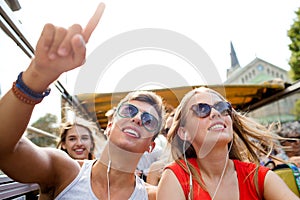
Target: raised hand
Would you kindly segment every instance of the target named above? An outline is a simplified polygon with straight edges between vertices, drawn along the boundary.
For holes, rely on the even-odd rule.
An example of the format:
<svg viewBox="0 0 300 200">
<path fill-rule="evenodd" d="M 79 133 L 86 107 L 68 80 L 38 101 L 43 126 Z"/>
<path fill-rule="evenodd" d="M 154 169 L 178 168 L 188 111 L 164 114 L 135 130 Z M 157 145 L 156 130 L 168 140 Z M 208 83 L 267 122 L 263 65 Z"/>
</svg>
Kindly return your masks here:
<svg viewBox="0 0 300 200">
<path fill-rule="evenodd" d="M 73 25 L 67 29 L 61 27 L 57 27 L 51 24 L 46 24 L 38 41 L 36 48 L 35 56 L 31 64 L 30 68 L 43 80 L 45 84 L 49 84 L 58 78 L 61 73 L 71 70 L 83 64 L 85 60 L 86 52 L 86 46 L 85 46 L 100 20 L 105 8 L 105 4 L 100 3 L 97 8 L 94 14 L 89 21 L 86 27 L 83 29 L 80 25 L 76 24 Z"/>
</svg>

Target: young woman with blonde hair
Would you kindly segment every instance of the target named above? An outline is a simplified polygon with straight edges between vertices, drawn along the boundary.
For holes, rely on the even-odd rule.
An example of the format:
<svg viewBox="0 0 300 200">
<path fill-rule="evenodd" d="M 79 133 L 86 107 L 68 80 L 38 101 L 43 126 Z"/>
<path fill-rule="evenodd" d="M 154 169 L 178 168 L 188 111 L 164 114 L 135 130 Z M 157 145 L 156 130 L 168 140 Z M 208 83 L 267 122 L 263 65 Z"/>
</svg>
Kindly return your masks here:
<svg viewBox="0 0 300 200">
<path fill-rule="evenodd" d="M 226 101 L 218 92 L 204 87 L 200 87 L 188 92 L 182 100 L 175 113 L 173 124 L 169 132 L 170 136 L 169 139 L 172 146 L 172 154 L 175 161 L 166 167 L 159 184 L 158 193 L 158 200 L 165 199 L 179 200 L 180 199 L 198 199 L 205 200 L 228 199 L 232 200 L 245 199 L 263 199 L 268 200 L 299 199 L 286 185 L 280 177 L 267 168 L 259 165 L 259 158 L 257 152 L 261 152 L 267 154 L 272 151 L 273 141 L 276 137 L 272 135 L 271 130 L 259 124 L 234 110 L 229 102 Z M 260 144 L 271 148 L 267 153 L 263 148 L 260 148 Z"/>
</svg>

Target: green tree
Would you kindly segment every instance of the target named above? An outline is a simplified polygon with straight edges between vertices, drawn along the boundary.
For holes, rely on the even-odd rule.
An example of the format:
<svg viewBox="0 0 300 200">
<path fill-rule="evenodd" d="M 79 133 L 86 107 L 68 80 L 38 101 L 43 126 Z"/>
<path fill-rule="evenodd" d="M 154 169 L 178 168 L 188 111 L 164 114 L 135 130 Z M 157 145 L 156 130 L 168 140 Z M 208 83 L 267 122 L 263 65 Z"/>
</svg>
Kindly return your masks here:
<svg viewBox="0 0 300 200">
<path fill-rule="evenodd" d="M 290 75 L 293 81 L 298 80 L 300 79 L 300 6 L 296 12 L 295 10 L 295 13 L 297 16 L 294 21 L 289 31 L 288 30 L 288 35 L 291 40 L 291 44 L 289 44 L 289 48 L 291 51 L 291 56 L 289 62 L 291 69 L 289 72 Z"/>
<path fill-rule="evenodd" d="M 291 56 L 289 62 L 289 64 L 291 68 L 289 72 L 289 74 L 292 80 L 297 81 L 295 80 L 300 80 L 300 6 L 297 11 L 295 11 L 296 16 L 297 16 L 294 20 L 294 22 L 288 32 L 288 35 L 291 41 L 291 44 L 289 44 L 289 48 L 291 52 Z M 296 120 L 300 120 L 300 100 L 296 100 L 294 108 L 293 113 L 295 116 Z"/>
<path fill-rule="evenodd" d="M 51 134 L 58 135 L 57 116 L 53 115 L 54 114 L 47 113 L 46 115 L 38 119 L 38 120 L 31 124 L 32 127 L 39 129 Z M 56 142 L 55 139 L 39 134 L 32 132 L 34 131 L 28 130 L 27 133 L 27 137 L 34 143 L 39 146 L 43 147 L 47 147 L 52 146 L 52 147 L 56 146 Z"/>
<path fill-rule="evenodd" d="M 297 100 L 295 104 L 295 109 L 294 107 L 293 113 L 295 116 L 296 120 L 300 120 L 300 100 Z"/>
</svg>

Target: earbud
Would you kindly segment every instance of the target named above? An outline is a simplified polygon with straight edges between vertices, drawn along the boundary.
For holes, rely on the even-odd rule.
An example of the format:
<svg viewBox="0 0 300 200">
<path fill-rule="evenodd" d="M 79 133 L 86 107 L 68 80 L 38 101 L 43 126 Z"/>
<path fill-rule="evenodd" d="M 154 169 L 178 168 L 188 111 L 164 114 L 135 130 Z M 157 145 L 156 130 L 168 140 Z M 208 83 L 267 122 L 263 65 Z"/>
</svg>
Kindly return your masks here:
<svg viewBox="0 0 300 200">
<path fill-rule="evenodd" d="M 187 133 L 185 131 L 184 133 L 184 138 L 185 142 L 187 138 Z"/>
<path fill-rule="evenodd" d="M 112 122 L 109 122 L 105 130 L 104 131 L 104 135 L 108 137 L 110 135 L 111 125 L 112 127 Z"/>
<path fill-rule="evenodd" d="M 110 128 L 111 127 L 107 127 L 104 131 L 104 135 L 108 137 L 109 136 Z"/>
<path fill-rule="evenodd" d="M 153 151 L 152 150 L 152 146 L 149 146 L 149 152 Z"/>
</svg>

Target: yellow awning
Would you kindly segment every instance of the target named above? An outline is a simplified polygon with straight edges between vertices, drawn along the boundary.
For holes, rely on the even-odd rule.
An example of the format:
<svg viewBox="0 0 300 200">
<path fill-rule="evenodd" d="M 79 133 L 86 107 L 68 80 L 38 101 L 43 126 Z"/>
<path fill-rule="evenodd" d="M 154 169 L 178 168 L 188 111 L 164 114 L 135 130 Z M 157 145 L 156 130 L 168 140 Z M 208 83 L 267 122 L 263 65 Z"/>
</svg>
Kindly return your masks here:
<svg viewBox="0 0 300 200">
<path fill-rule="evenodd" d="M 280 83 L 267 83 L 259 85 L 212 85 L 204 86 L 213 89 L 221 93 L 228 101 L 232 103 L 233 107 L 237 110 L 242 111 L 247 111 L 251 110 L 251 106 L 256 103 L 274 95 L 284 90 L 285 88 L 284 84 Z M 107 123 L 107 119 L 105 114 L 108 110 L 117 105 L 117 103 L 129 92 L 118 92 L 114 93 L 98 93 L 80 94 L 76 96 L 82 106 L 89 114 L 94 120 L 98 119 L 101 128 L 105 129 Z M 192 89 L 201 86 L 194 86 L 190 87 L 180 87 L 174 88 L 162 89 L 150 90 L 155 92 L 163 98 L 166 103 L 174 107 L 177 107 L 180 101 L 185 94 Z"/>
</svg>

